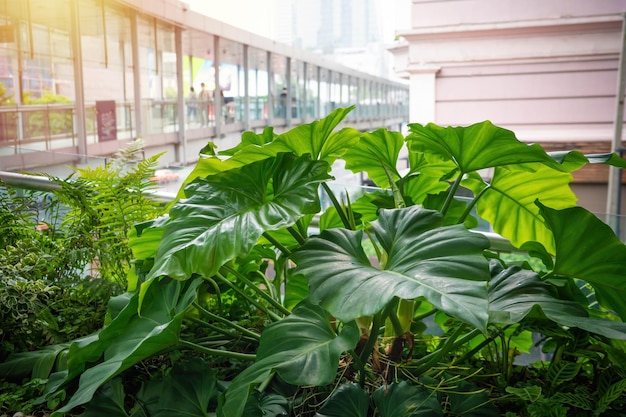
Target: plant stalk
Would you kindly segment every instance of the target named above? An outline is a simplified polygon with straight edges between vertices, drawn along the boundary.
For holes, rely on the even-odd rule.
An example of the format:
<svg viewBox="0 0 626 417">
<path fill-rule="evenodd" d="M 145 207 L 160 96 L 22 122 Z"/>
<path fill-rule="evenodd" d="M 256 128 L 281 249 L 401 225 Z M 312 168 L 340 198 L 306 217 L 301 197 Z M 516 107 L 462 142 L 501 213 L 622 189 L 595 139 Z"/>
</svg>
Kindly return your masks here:
<svg viewBox="0 0 626 417">
<path fill-rule="evenodd" d="M 249 287 L 270 304 L 275 308 L 285 315 L 291 314 L 291 312 L 264 291 L 258 287 L 246 277 L 242 274 L 237 271 L 233 268 L 225 264 L 224 268 L 229 272 L 237 277 L 237 279 L 241 281 Z"/>
<path fill-rule="evenodd" d="M 442 216 L 446 214 L 457 190 L 460 185 L 460 183 L 464 174 L 461 171 L 451 187 L 444 203 L 441 210 Z"/>
<path fill-rule="evenodd" d="M 204 315 L 210 318 L 235 329 L 244 334 L 256 340 L 260 340 L 260 335 L 256 333 L 222 317 L 214 314 L 209 311 L 200 305 L 196 301 L 192 304 L 196 308 Z"/>
<path fill-rule="evenodd" d="M 249 302 L 264 312 L 274 321 L 280 321 L 282 318 L 275 313 L 268 309 L 257 301 L 248 295 L 222 275 L 218 273 L 215 276 L 226 285 L 228 286 Z"/>
<path fill-rule="evenodd" d="M 179 345 L 187 348 L 192 349 L 205 354 L 219 356 L 245 361 L 256 361 L 256 355 L 229 351 L 204 347 L 188 341 L 180 340 Z"/>
<path fill-rule="evenodd" d="M 345 213 L 341 204 L 339 203 L 334 194 L 326 182 L 322 182 L 321 184 L 324 190 L 331 200 L 342 222 L 346 228 L 351 230 L 350 223 Z"/>
</svg>

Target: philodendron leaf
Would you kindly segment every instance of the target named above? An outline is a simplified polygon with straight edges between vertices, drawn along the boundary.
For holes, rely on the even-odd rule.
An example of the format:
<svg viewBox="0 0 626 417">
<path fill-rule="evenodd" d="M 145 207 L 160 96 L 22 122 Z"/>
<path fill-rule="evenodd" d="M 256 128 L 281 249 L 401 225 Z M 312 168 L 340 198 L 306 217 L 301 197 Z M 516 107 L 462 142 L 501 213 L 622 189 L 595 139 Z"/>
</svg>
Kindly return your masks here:
<svg viewBox="0 0 626 417">
<path fill-rule="evenodd" d="M 125 393 L 121 378 L 115 378 L 103 386 L 101 390 L 95 395 L 93 399 L 86 407 L 84 412 L 79 417 L 98 417 L 102 416 L 119 417 L 128 417 L 128 414 L 125 409 Z"/>
<path fill-rule="evenodd" d="M 309 154 L 313 160 L 325 160 L 330 164 L 341 154 L 347 149 L 358 142 L 360 133 L 354 129 L 348 129 L 337 132 L 332 132 L 354 107 L 353 105 L 347 108 L 338 108 L 334 110 L 326 117 L 308 124 L 300 125 L 278 136 L 275 143 L 292 152 L 299 156 L 305 154 Z"/>
<path fill-rule="evenodd" d="M 308 155 L 296 158 L 288 153 L 279 156 L 207 177 L 194 180 L 186 189 L 187 198 L 176 203 L 170 211 L 170 220 L 166 227 L 150 277 L 156 277 L 166 275 L 176 279 L 188 279 L 194 272 L 206 277 L 214 275 L 222 265 L 235 257 L 246 253 L 253 247 L 264 232 L 292 225 L 302 216 L 319 212 L 320 207 L 317 189 L 319 182 L 330 178 L 327 173 L 327 163 L 320 161 L 312 161 Z"/>
<path fill-rule="evenodd" d="M 576 206 L 576 197 L 570 188 L 571 174 L 555 170 L 544 165 L 533 163 L 495 168 L 491 183 L 487 185 L 472 175 L 461 183 L 473 191 L 476 196 L 480 194 L 476 206 L 476 210 L 480 217 L 490 222 L 495 232 L 510 240 L 513 245 L 517 247 L 528 241 L 536 241 L 541 243 L 549 253 L 554 254 L 555 250 L 552 233 L 545 223 L 535 203 L 537 199 L 548 206 L 559 209 Z"/>
<path fill-rule="evenodd" d="M 430 417 L 443 416 L 443 412 L 435 392 L 422 387 L 412 385 L 405 381 L 403 381 L 378 388 L 372 395 L 377 411 L 381 417 Z"/>
<path fill-rule="evenodd" d="M 463 174 L 493 167 L 530 162 L 540 162 L 555 166 L 554 162 L 538 144 L 528 145 L 518 140 L 512 131 L 498 127 L 487 121 L 464 127 L 442 127 L 431 123 L 425 126 L 418 124 L 408 124 L 411 133 L 407 138 L 411 151 L 437 154 L 445 159 L 454 161 Z"/>
<path fill-rule="evenodd" d="M 161 382 L 158 397 L 159 401 L 150 405 L 148 409 L 150 417 L 191 416 L 208 417 L 208 409 L 209 401 L 217 397 L 218 393 L 216 385 L 217 381 L 216 373 L 203 359 L 195 358 L 190 361 L 175 365 L 170 374 Z"/>
<path fill-rule="evenodd" d="M 78 388 L 66 405 L 53 413 L 53 416 L 60 416 L 78 406 L 89 402 L 98 388 L 111 379 L 138 362 L 177 344 L 179 340 L 179 333 L 184 313 L 196 297 L 196 289 L 201 282 L 200 279 L 184 283 L 165 279 L 151 283 L 145 295 L 141 315 L 138 315 L 139 301 L 139 292 L 135 293 L 126 307 L 105 327 L 98 334 L 71 345 L 68 360 L 68 370 L 52 374 L 42 400 L 79 376 Z"/>
<path fill-rule="evenodd" d="M 622 321 L 626 321 L 626 247 L 615 234 L 610 227 L 584 208 L 580 207 L 557 210 L 548 207 L 538 202 L 541 214 L 554 235 L 556 250 L 556 259 L 553 274 L 581 279 L 591 284 L 595 291 L 597 299 L 603 307 L 614 311 L 621 317 Z"/>
<path fill-rule="evenodd" d="M 270 325 L 262 334 L 256 362 L 236 377 L 220 401 L 218 416 L 225 417 L 240 417 L 251 390 L 257 385 L 267 380 L 274 373 L 278 373 L 284 381 L 296 385 L 323 385 L 332 382 L 335 377 L 340 356 L 344 352 L 355 347 L 359 339 L 359 333 L 355 323 L 345 325 L 338 336 L 331 326 L 329 314 L 319 307 L 304 301 L 296 307 L 291 315 L 277 323 Z"/>
<path fill-rule="evenodd" d="M 585 309 L 576 302 L 568 300 L 559 299 L 556 294 L 556 290 L 549 284 L 542 281 L 536 273 L 516 267 L 504 269 L 497 264 L 492 262 L 492 272 L 494 276 L 489 284 L 489 309 L 490 323 L 508 324 L 517 323 L 526 317 L 537 315 L 537 308 L 546 317 L 562 326 L 575 327 L 613 339 L 626 340 L 626 323 L 612 321 L 607 319 L 601 319 L 591 318 Z"/>
<path fill-rule="evenodd" d="M 615 153 L 593 154 L 589 154 L 585 155 L 578 151 L 557 151 L 555 152 L 549 152 L 548 155 L 561 165 L 562 169 L 571 172 L 576 170 L 590 163 L 593 164 L 604 164 L 622 168 L 626 168 L 626 160 L 620 157 Z"/>
<path fill-rule="evenodd" d="M 393 132 L 383 128 L 370 133 L 361 133 L 361 139 L 357 145 L 348 149 L 344 156 L 346 163 L 345 167 L 355 173 L 366 172 L 369 178 L 378 186 L 384 188 L 390 188 L 390 183 L 385 168 L 391 173 L 394 182 L 400 178 L 400 174 L 397 170 L 399 153 L 404 143 L 404 136 L 399 132 Z"/>
<path fill-rule="evenodd" d="M 381 210 L 379 219 L 372 224 L 380 246 L 387 254 L 387 262 L 380 268 L 373 266 L 362 247 L 363 232 L 340 229 L 327 229 L 318 237 L 311 238 L 298 250 L 293 253 L 293 260 L 297 264 L 295 272 L 305 275 L 309 283 L 311 301 L 322 306 L 340 320 L 347 322 L 362 316 L 369 316 L 378 312 L 394 297 L 410 300 L 422 296 L 436 307 L 457 318 L 484 330 L 488 319 L 486 281 L 489 277 L 488 264 L 482 253 L 490 244 L 484 236 L 469 232 L 461 225 L 441 227 L 442 216 L 437 212 L 414 206 L 403 209 Z"/>
<path fill-rule="evenodd" d="M 487 392 L 478 388 L 472 384 L 466 381 L 461 381 L 455 388 L 448 393 L 448 397 L 450 402 L 450 409 L 451 415 L 467 417 L 498 417 L 501 415 L 499 411 L 491 402 Z"/>
<path fill-rule="evenodd" d="M 351 383 L 345 383 L 338 387 L 325 402 L 314 417 L 367 417 L 369 406 L 369 396 L 359 385 Z"/>
</svg>

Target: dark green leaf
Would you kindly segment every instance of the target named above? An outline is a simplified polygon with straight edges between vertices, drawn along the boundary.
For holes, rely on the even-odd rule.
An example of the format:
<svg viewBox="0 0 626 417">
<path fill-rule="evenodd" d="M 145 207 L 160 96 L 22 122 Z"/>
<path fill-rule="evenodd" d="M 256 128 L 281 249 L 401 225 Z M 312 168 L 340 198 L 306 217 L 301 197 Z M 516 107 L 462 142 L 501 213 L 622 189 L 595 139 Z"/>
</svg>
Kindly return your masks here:
<svg viewBox="0 0 626 417">
<path fill-rule="evenodd" d="M 480 390 L 473 385 L 465 381 L 461 381 L 454 390 L 448 393 L 448 397 L 450 402 L 450 411 L 454 416 L 477 417 L 497 417 L 501 415 L 498 410 L 490 401 L 488 393 L 484 390 Z"/>
<path fill-rule="evenodd" d="M 359 385 L 351 383 L 347 383 L 339 386 L 326 401 L 316 414 L 315 417 L 367 417 L 369 406 L 369 396 Z"/>
<path fill-rule="evenodd" d="M 334 379 L 340 356 L 345 351 L 354 348 L 359 339 L 359 333 L 355 324 L 345 325 L 338 336 L 330 325 L 330 316 L 324 310 L 305 301 L 296 307 L 290 316 L 268 327 L 262 334 L 256 362 L 236 377 L 220 402 L 217 414 L 222 417 L 241 417 L 248 395 L 254 386 L 269 379 L 275 371 L 288 383 L 296 385 L 322 385 L 330 383 Z"/>
<path fill-rule="evenodd" d="M 488 279 L 488 263 L 481 253 L 490 243 L 481 235 L 469 232 L 462 226 L 441 227 L 441 216 L 436 212 L 413 206 L 405 209 L 381 210 L 379 219 L 372 224 L 380 245 L 388 257 L 381 269 L 372 265 L 362 247 L 362 233 L 341 229 L 326 230 L 318 237 L 311 238 L 293 255 L 297 272 L 305 275 L 309 283 L 311 302 L 318 303 L 344 322 L 377 313 L 395 296 L 405 299 L 413 299 L 423 296 L 435 306 L 455 317 L 484 329 L 487 321 L 487 294 L 484 280 Z"/>
<path fill-rule="evenodd" d="M 100 386 L 141 360 L 145 359 L 178 343 L 180 328 L 184 313 L 196 297 L 196 288 L 201 283 L 199 279 L 185 283 L 164 279 L 164 280 L 143 284 L 147 289 L 143 294 L 143 301 L 141 305 L 141 315 L 137 315 L 140 308 L 140 293 L 136 293 L 115 319 L 96 335 L 72 343 L 68 360 L 68 370 L 52 375 L 45 393 L 46 397 L 71 381 L 80 376 L 78 388 L 66 405 L 52 415 L 59 415 L 89 401 Z"/>
<path fill-rule="evenodd" d="M 276 158 L 272 158 L 208 177 L 204 179 L 198 178 L 186 187 L 188 198 L 180 201 L 173 206 L 170 212 L 171 219 L 167 226 L 150 276 L 154 277 L 166 275 L 176 279 L 188 279 L 194 272 L 206 277 L 214 275 L 225 263 L 237 256 L 247 253 L 257 242 L 263 232 L 292 225 L 305 214 L 316 213 L 320 210 L 317 190 L 319 182 L 328 179 L 326 162 L 313 161 L 307 156 L 296 158 L 286 153 Z"/>
<path fill-rule="evenodd" d="M 552 363 L 548 371 L 547 379 L 550 383 L 551 387 L 555 388 L 562 384 L 566 382 L 572 381 L 578 374 L 581 368 L 581 364 L 579 363 L 561 361 L 561 362 Z"/>
<path fill-rule="evenodd" d="M 601 305 L 618 313 L 622 320 L 626 320 L 626 246 L 617 237 L 610 227 L 584 208 L 578 207 L 561 210 L 555 210 L 538 203 L 541 213 L 554 235 L 556 250 L 556 259 L 553 274 L 581 279 L 590 283 L 594 288 L 597 298 Z"/>
<path fill-rule="evenodd" d="M 430 417 L 443 416 L 443 412 L 438 400 L 435 392 L 421 387 L 412 385 L 405 381 L 403 381 L 378 388 L 372 395 L 376 407 L 381 417 Z"/>
<path fill-rule="evenodd" d="M 515 387 L 508 386 L 505 390 L 509 393 L 513 394 L 525 401 L 533 403 L 539 400 L 543 397 L 542 395 L 542 391 L 541 387 L 537 386 L 528 386 L 519 388 Z"/>
<path fill-rule="evenodd" d="M 84 412 L 78 417 L 99 417 L 103 416 L 112 417 L 129 417 L 124 406 L 125 396 L 124 389 L 121 378 L 115 378 L 104 385 L 94 397 L 87 405 Z"/>
</svg>

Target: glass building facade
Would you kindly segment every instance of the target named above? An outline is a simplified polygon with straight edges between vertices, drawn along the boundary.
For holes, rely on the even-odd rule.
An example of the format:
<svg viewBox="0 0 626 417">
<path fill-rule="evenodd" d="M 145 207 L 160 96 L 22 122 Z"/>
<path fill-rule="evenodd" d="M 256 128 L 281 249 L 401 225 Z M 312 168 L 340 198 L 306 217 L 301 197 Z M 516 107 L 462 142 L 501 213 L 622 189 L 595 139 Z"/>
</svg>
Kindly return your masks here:
<svg viewBox="0 0 626 417">
<path fill-rule="evenodd" d="M 260 130 L 271 124 L 278 131 L 325 116 L 336 107 L 357 105 L 348 120 L 362 130 L 379 126 L 398 127 L 408 119 L 408 86 L 340 66 L 317 55 L 276 43 L 187 10 L 184 4 L 175 0 L 0 0 L 0 170 L 23 169 L 59 162 L 62 154 L 110 155 L 131 139 L 143 138 L 147 154 L 166 150 L 170 162 L 187 163 L 210 139 L 222 149 L 230 145 L 224 142 L 246 130 Z"/>
</svg>

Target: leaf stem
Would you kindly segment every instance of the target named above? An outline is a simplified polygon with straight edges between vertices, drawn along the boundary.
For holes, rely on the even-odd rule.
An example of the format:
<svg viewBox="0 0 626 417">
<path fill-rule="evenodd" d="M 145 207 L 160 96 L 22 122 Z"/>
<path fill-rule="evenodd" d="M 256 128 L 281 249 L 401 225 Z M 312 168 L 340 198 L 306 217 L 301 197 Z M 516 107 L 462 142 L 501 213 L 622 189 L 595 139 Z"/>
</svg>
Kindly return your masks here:
<svg viewBox="0 0 626 417">
<path fill-rule="evenodd" d="M 196 301 L 192 304 L 196 308 L 204 315 L 212 319 L 235 329 L 244 334 L 257 340 L 260 340 L 260 335 L 252 331 L 241 326 L 236 323 L 214 314 L 209 311 L 200 305 Z"/>
<path fill-rule="evenodd" d="M 321 184 L 329 198 L 330 198 L 342 222 L 347 229 L 350 229 L 350 223 L 343 209 L 343 208 L 337 200 L 334 194 L 326 182 L 322 182 Z"/>
<path fill-rule="evenodd" d="M 274 238 L 268 233 L 267 232 L 263 232 L 263 237 L 265 238 L 272 244 L 281 251 L 281 252 L 287 256 L 291 256 L 291 251 Z"/>
<path fill-rule="evenodd" d="M 272 311 L 268 309 L 257 301 L 251 297 L 231 282 L 225 277 L 218 272 L 215 276 L 222 282 L 249 302 L 264 312 L 274 321 L 280 321 L 282 318 Z"/>
<path fill-rule="evenodd" d="M 441 210 L 441 213 L 445 216 L 454 197 L 464 174 L 461 171 L 458 176 L 455 180 L 450 189 Z"/>
<path fill-rule="evenodd" d="M 187 348 L 192 349 L 205 354 L 219 356 L 245 361 L 256 361 L 256 355 L 251 354 L 247 354 L 218 349 L 209 348 L 184 340 L 180 340 L 179 345 Z"/>
<path fill-rule="evenodd" d="M 458 222 L 458 224 L 460 224 L 464 223 L 466 219 L 469 215 L 474 207 L 477 203 L 477 202 L 484 193 L 485 191 L 491 187 L 491 184 L 488 184 L 487 186 L 482 189 L 468 205 L 460 218 Z"/>
<path fill-rule="evenodd" d="M 291 312 L 264 291 L 258 287 L 246 277 L 238 271 L 231 267 L 225 264 L 224 269 L 237 277 L 237 279 L 241 281 L 249 287 L 270 304 L 275 308 L 285 315 L 291 314 Z"/>
<path fill-rule="evenodd" d="M 290 226 L 288 227 L 287 228 L 288 232 L 297 240 L 300 245 L 303 245 L 306 241 L 306 239 L 300 234 L 298 230 L 291 226 Z"/>
<path fill-rule="evenodd" d="M 383 322 L 382 316 L 381 312 L 373 316 L 370 334 L 366 342 L 360 355 L 361 362 L 366 363 L 377 340 L 380 328 Z"/>
</svg>

